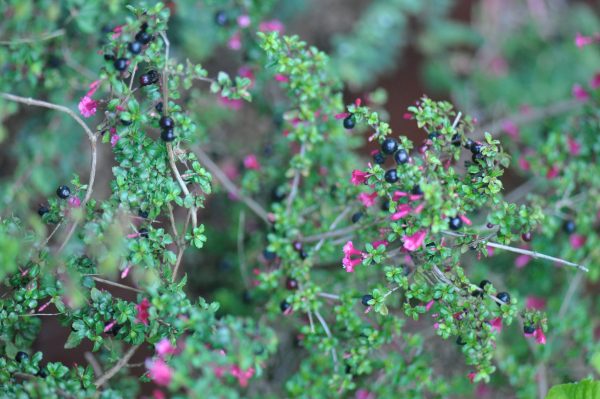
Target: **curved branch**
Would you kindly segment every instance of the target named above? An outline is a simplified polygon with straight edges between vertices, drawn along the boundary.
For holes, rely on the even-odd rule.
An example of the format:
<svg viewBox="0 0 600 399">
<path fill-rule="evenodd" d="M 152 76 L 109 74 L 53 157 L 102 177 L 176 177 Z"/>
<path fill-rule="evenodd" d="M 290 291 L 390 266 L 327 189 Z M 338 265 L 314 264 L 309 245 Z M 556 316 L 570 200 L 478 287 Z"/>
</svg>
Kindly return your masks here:
<svg viewBox="0 0 600 399">
<path fill-rule="evenodd" d="M 136 345 L 131 347 L 115 365 L 95 381 L 95 386 L 99 388 L 101 386 L 110 380 L 118 371 L 126 365 L 139 347 L 141 345 Z"/>
</svg>

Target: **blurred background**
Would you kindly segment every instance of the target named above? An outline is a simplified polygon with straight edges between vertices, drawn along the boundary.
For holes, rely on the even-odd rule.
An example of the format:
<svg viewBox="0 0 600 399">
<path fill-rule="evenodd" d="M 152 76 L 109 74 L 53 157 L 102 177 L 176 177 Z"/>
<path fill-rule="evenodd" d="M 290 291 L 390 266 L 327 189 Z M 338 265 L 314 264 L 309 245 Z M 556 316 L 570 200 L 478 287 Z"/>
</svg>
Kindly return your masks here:
<svg viewBox="0 0 600 399">
<path fill-rule="evenodd" d="M 476 118 L 479 126 L 491 126 L 515 161 L 526 148 L 538 144 L 548 126 L 577 105 L 573 98 L 574 85 L 586 87 L 600 68 L 600 53 L 595 47 L 583 51 L 575 45 L 576 34 L 592 35 L 600 30 L 598 1 L 539 0 L 266 0 L 260 3 L 266 20 L 281 20 L 287 34 L 295 34 L 329 54 L 334 68 L 346 85 L 345 98 L 348 104 L 360 97 L 381 105 L 395 133 L 404 134 L 419 143 L 423 134 L 404 116 L 406 109 L 423 95 L 452 101 L 457 109 Z M 104 33 L 125 21 L 121 0 L 108 0 L 103 4 L 73 0 L 58 1 L 0 1 L 0 69 L 0 90 L 24 96 L 43 97 L 76 109 L 78 101 L 103 64 L 103 57 L 82 50 L 97 47 Z M 35 214 L 37 207 L 77 170 L 82 177 L 87 173 L 87 144 L 68 120 L 46 111 L 4 103 L 0 113 L 0 201 L 2 216 Z M 226 194 L 212 195 L 200 217 L 207 226 L 208 248 L 185 257 L 184 262 L 192 293 L 221 302 L 223 313 L 250 314 L 255 311 L 252 288 L 244 282 L 260 254 L 246 258 L 247 270 L 241 272 L 236 243 L 237 214 Z M 230 104 L 199 99 L 200 112 L 207 120 L 200 133 L 205 136 L 207 150 L 241 185 L 265 204 L 272 194 L 256 189 L 253 183 L 240 177 L 239 169 L 245 155 L 252 153 L 260 158 L 269 154 L 269 138 L 277 129 L 277 117 L 258 113 L 255 107 L 235 107 Z M 173 57 L 202 63 L 212 76 L 221 69 L 235 75 L 251 55 L 231 48 L 232 29 L 224 29 L 215 23 L 215 12 L 231 6 L 230 1 L 169 1 L 172 17 L 169 34 Z M 43 321 L 43 333 L 35 346 L 46 353 L 46 359 L 85 362 L 84 353 L 89 347 L 67 353 L 61 346 L 69 333 L 51 318 Z M 112 160 L 109 146 L 101 146 L 96 197 L 108 197 Z M 465 369 L 447 370 L 461 356 L 451 348 L 439 344 L 440 372 L 464 376 Z M 16 43 L 14 39 L 35 36 L 61 29 L 63 34 L 44 43 Z M 512 166 L 504 180 L 508 191 L 524 182 L 522 171 Z M 482 387 L 478 397 L 517 397 L 512 387 L 490 391 Z M 247 237 L 249 247 L 259 247 L 264 238 Z M 114 290 L 116 295 L 135 300 L 130 292 Z M 284 363 L 294 364 L 301 355 L 292 353 Z M 542 118 L 535 112 L 551 109 L 549 118 Z M 372 148 L 366 144 L 360 151 L 367 157 Z M 587 285 L 588 293 L 597 292 L 597 285 Z M 573 374 L 585 376 L 585 370 L 574 369 Z M 255 220 L 248 221 L 250 231 Z"/>
</svg>

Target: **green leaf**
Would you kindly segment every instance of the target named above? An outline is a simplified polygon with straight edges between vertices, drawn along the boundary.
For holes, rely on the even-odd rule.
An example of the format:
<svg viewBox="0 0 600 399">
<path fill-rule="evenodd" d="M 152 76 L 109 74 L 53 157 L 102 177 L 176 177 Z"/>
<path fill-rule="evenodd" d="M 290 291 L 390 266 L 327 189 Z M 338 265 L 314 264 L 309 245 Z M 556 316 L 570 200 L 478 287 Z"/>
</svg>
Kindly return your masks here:
<svg viewBox="0 0 600 399">
<path fill-rule="evenodd" d="M 545 399 L 600 399 L 600 381 L 583 380 L 576 383 L 563 384 L 555 386 L 551 389 Z"/>
</svg>

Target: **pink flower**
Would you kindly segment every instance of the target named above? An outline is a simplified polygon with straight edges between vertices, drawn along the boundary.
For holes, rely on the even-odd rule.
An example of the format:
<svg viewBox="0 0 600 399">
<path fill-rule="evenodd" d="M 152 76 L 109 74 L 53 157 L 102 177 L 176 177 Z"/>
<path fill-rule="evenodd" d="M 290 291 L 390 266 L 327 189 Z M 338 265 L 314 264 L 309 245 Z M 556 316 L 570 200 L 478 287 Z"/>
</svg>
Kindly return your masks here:
<svg viewBox="0 0 600 399">
<path fill-rule="evenodd" d="M 486 246 L 488 253 L 488 257 L 490 257 L 494 255 L 495 249 L 495 248 L 490 246 Z"/>
<path fill-rule="evenodd" d="M 101 82 L 101 80 L 96 80 L 89 85 L 89 90 L 86 94 L 87 97 L 92 97 L 95 92 L 96 92 Z"/>
<path fill-rule="evenodd" d="M 491 327 L 492 331 L 496 331 L 499 333 L 501 332 L 502 328 L 502 319 L 501 317 L 497 317 L 497 318 L 492 319 L 489 323 Z"/>
<path fill-rule="evenodd" d="M 355 396 L 355 399 L 375 399 L 375 395 L 367 390 L 363 389 L 358 389 Z"/>
<path fill-rule="evenodd" d="M 464 224 L 469 226 L 473 224 L 472 223 L 470 219 L 467 216 L 463 215 L 459 215 L 459 217 Z"/>
<path fill-rule="evenodd" d="M 357 265 L 361 264 L 363 259 L 366 257 L 366 253 L 359 250 L 354 247 L 352 241 L 348 241 L 343 248 L 344 256 L 342 264 L 345 269 L 347 273 L 352 273 Z M 351 259 L 354 256 L 358 256 L 358 258 Z"/>
<path fill-rule="evenodd" d="M 235 365 L 232 365 L 230 373 L 231 371 L 232 377 L 233 376 L 238 379 L 239 384 L 241 387 L 245 387 L 248 385 L 248 381 L 254 374 L 254 368 L 250 367 L 248 370 L 244 371 L 241 370 L 239 366 Z"/>
<path fill-rule="evenodd" d="M 69 206 L 72 208 L 79 208 L 81 205 L 81 200 L 76 196 L 71 196 L 68 201 Z"/>
<path fill-rule="evenodd" d="M 600 88 L 600 73 L 596 73 L 592 79 L 591 83 L 590 81 L 590 85 L 593 89 L 597 89 Z"/>
<path fill-rule="evenodd" d="M 468 378 L 471 383 L 475 383 L 474 382 L 476 376 L 476 373 L 475 372 L 471 372 L 468 374 Z"/>
<path fill-rule="evenodd" d="M 344 119 L 351 114 L 347 113 L 348 112 L 342 112 L 344 113 L 339 113 L 334 116 L 335 119 L 338 120 Z"/>
<path fill-rule="evenodd" d="M 130 265 L 128 265 L 121 273 L 120 278 L 121 276 L 121 280 L 122 279 L 126 278 L 130 271 L 132 266 Z"/>
<path fill-rule="evenodd" d="M 393 201 L 397 201 L 401 198 L 406 197 L 408 197 L 409 201 L 414 201 L 418 200 L 422 198 L 422 195 L 412 194 L 400 191 L 395 191 L 392 197 Z"/>
<path fill-rule="evenodd" d="M 43 311 L 52 303 L 52 299 L 43 304 L 38 308 L 38 312 L 42 312 Z"/>
<path fill-rule="evenodd" d="M 396 221 L 405 217 L 411 213 L 412 209 L 410 205 L 406 204 L 401 204 L 396 208 L 396 212 L 391 215 L 390 219 L 394 221 Z"/>
<path fill-rule="evenodd" d="M 557 177 L 559 173 L 560 172 L 558 167 L 555 165 L 553 165 L 548 171 L 546 174 L 546 178 L 550 180 L 551 180 Z"/>
<path fill-rule="evenodd" d="M 581 148 L 581 144 L 577 141 L 569 136 L 567 136 L 567 137 L 569 152 L 571 155 L 576 156 L 580 154 Z"/>
<path fill-rule="evenodd" d="M 425 308 L 426 312 L 429 312 L 435 303 L 435 301 L 434 300 L 430 300 L 426 305 Z"/>
<path fill-rule="evenodd" d="M 149 313 L 150 303 L 148 299 L 144 298 L 141 303 L 140 303 L 135 306 L 137 313 L 136 318 L 136 322 L 139 322 L 145 324 L 143 325 L 148 325 Z"/>
<path fill-rule="evenodd" d="M 160 356 L 159 357 L 163 358 L 167 355 L 174 354 L 176 350 L 176 349 L 167 338 L 162 338 L 155 346 L 156 353 Z"/>
<path fill-rule="evenodd" d="M 412 114 L 407 112 L 406 111 L 403 115 L 403 119 L 406 120 L 411 120 L 412 118 Z"/>
<path fill-rule="evenodd" d="M 105 333 L 109 332 L 117 323 L 116 320 L 114 320 L 112 321 L 106 325 L 103 331 Z"/>
<path fill-rule="evenodd" d="M 120 138 L 120 136 L 116 134 L 113 134 L 110 139 L 111 146 L 114 148 L 118 142 Z"/>
<path fill-rule="evenodd" d="M 524 255 L 519 255 L 515 260 L 515 266 L 520 269 L 524 267 L 530 262 L 531 258 L 529 255 L 522 254 Z"/>
<path fill-rule="evenodd" d="M 543 345 L 546 344 L 546 337 L 541 327 L 538 327 L 533 334 L 533 335 L 536 339 L 536 342 Z"/>
<path fill-rule="evenodd" d="M 245 15 L 242 15 L 238 16 L 237 21 L 239 27 L 241 28 L 245 28 L 249 26 L 251 22 L 251 20 L 249 16 L 244 14 Z"/>
<path fill-rule="evenodd" d="M 523 156 L 521 155 L 518 160 L 518 163 L 522 170 L 527 171 L 531 170 L 530 169 L 530 164 L 528 160 Z"/>
<path fill-rule="evenodd" d="M 286 76 L 282 74 L 276 74 L 274 77 L 274 79 L 278 82 L 285 83 L 289 82 L 289 78 Z"/>
<path fill-rule="evenodd" d="M 530 296 L 526 298 L 525 307 L 528 308 L 538 310 L 543 310 L 546 306 L 546 301 L 544 298 L 532 296 Z"/>
<path fill-rule="evenodd" d="M 157 389 L 156 389 L 154 390 L 153 391 L 153 399 L 166 399 L 166 395 L 161 390 Z"/>
<path fill-rule="evenodd" d="M 371 176 L 366 172 L 364 172 L 360 170 L 353 170 L 351 178 L 351 182 L 353 185 L 357 185 L 364 184 L 369 176 Z"/>
<path fill-rule="evenodd" d="M 117 38 L 121 35 L 123 26 L 121 25 L 117 25 L 113 30 L 112 39 L 116 39 Z"/>
<path fill-rule="evenodd" d="M 594 37 L 589 36 L 585 36 L 581 35 L 579 32 L 576 34 L 575 41 L 575 45 L 579 48 L 581 48 L 588 45 L 593 44 L 595 40 Z"/>
<path fill-rule="evenodd" d="M 582 247 L 586 243 L 587 239 L 585 236 L 578 234 L 571 234 L 569 237 L 569 241 L 572 248 L 574 249 L 578 249 Z"/>
<path fill-rule="evenodd" d="M 373 206 L 375 203 L 376 198 L 377 200 L 377 192 L 374 192 L 370 194 L 364 193 L 360 193 L 358 196 L 358 200 L 361 201 L 364 206 L 369 207 Z"/>
<path fill-rule="evenodd" d="M 261 166 L 255 154 L 250 154 L 245 157 L 243 162 L 244 166 L 246 169 L 255 170 L 260 170 Z"/>
<path fill-rule="evenodd" d="M 227 44 L 230 49 L 235 50 L 240 50 L 242 46 L 241 39 L 241 35 L 239 31 L 236 31 L 229 39 Z"/>
<path fill-rule="evenodd" d="M 387 240 L 380 240 L 378 241 L 374 241 L 372 244 L 375 249 L 383 245 L 383 246 L 387 246 L 389 244 Z"/>
<path fill-rule="evenodd" d="M 81 114 L 83 117 L 88 118 L 92 116 L 96 113 L 97 109 L 97 102 L 86 95 L 80 101 L 78 107 Z"/>
<path fill-rule="evenodd" d="M 276 19 L 272 19 L 274 20 L 264 21 L 259 24 L 259 31 L 264 32 L 277 32 L 281 34 L 284 32 L 285 28 L 282 22 Z"/>
<path fill-rule="evenodd" d="M 514 139 L 518 139 L 519 137 L 519 129 L 517 125 L 513 122 L 509 120 L 508 120 L 502 123 L 502 130 L 506 132 L 510 137 Z"/>
<path fill-rule="evenodd" d="M 151 359 L 146 360 L 146 366 L 149 371 L 148 375 L 150 379 L 154 381 L 157 385 L 164 386 L 168 386 L 171 381 L 172 377 L 172 370 L 163 359 L 157 358 L 159 359 L 149 360 Z"/>
<path fill-rule="evenodd" d="M 230 99 L 226 97 L 220 95 L 219 99 L 219 103 L 223 106 L 232 110 L 238 110 L 242 108 L 243 104 L 244 103 L 242 99 Z"/>
<path fill-rule="evenodd" d="M 403 247 L 409 251 L 414 251 L 418 249 L 422 246 L 425 239 L 427 235 L 427 230 L 420 230 L 410 236 L 403 236 Z"/>
<path fill-rule="evenodd" d="M 589 95 L 585 89 L 580 85 L 579 84 L 575 84 L 572 88 L 572 93 L 573 97 L 582 102 L 586 101 L 589 99 Z"/>
</svg>

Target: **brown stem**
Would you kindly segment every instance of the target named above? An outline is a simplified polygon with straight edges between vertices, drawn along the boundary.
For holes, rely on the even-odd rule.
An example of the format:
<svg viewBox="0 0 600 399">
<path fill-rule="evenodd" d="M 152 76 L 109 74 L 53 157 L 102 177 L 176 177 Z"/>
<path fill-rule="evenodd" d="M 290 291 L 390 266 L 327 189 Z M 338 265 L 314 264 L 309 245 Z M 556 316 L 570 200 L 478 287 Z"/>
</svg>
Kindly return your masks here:
<svg viewBox="0 0 600 399">
<path fill-rule="evenodd" d="M 107 382 L 122 368 L 127 365 L 129 361 L 139 347 L 141 345 L 135 345 L 130 348 L 124 355 L 122 358 L 120 358 L 116 364 L 104 374 L 95 381 L 95 386 L 98 388 Z"/>
</svg>

